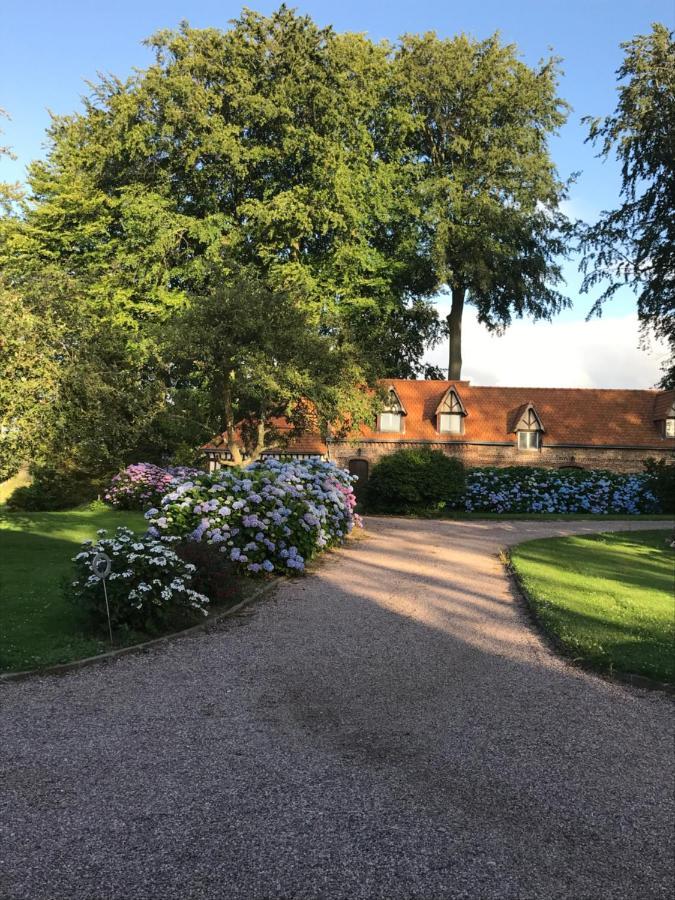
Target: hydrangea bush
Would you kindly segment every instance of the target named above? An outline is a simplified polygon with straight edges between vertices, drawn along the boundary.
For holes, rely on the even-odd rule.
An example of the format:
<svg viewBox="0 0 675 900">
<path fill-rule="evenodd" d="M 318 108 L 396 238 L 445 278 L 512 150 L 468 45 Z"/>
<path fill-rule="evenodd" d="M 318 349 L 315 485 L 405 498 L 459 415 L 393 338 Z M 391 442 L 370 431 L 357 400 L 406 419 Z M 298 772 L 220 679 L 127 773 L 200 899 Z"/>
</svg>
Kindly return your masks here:
<svg viewBox="0 0 675 900">
<path fill-rule="evenodd" d="M 113 478 L 104 499 L 113 506 L 122 509 L 145 510 L 160 503 L 162 498 L 178 482 L 200 474 L 200 470 L 184 467 L 174 467 L 164 468 L 148 463 L 138 463 L 129 466 Z"/>
<path fill-rule="evenodd" d="M 183 561 L 171 547 L 172 540 L 162 540 L 150 535 L 139 536 L 127 528 L 121 527 L 108 539 L 105 530 L 98 531 L 98 542 L 86 541 L 74 559 L 76 574 L 67 591 L 71 599 L 84 610 L 97 628 L 108 627 L 103 588 L 98 578 L 92 574 L 91 564 L 97 553 L 104 553 L 111 559 L 111 571 L 106 581 L 112 628 L 155 633 L 170 627 L 182 627 L 208 614 L 209 599 L 191 587 L 195 566 Z"/>
<path fill-rule="evenodd" d="M 345 471 L 318 458 L 292 462 L 283 462 L 272 459 L 257 462 L 244 470 L 224 469 L 214 473 L 202 473 L 177 484 L 164 497 L 160 506 L 146 512 L 150 533 L 155 536 L 178 535 L 222 545 L 220 550 L 245 571 L 253 574 L 304 570 L 307 561 L 319 551 L 340 542 L 360 520 L 354 511 L 356 503 L 352 485 L 354 478 Z"/>
<path fill-rule="evenodd" d="M 465 509 L 471 511 L 502 513 L 556 513 L 633 514 L 659 512 L 659 504 L 650 487 L 649 476 L 641 474 L 617 474 L 605 471 L 557 470 L 528 467 L 484 468 L 470 470 L 467 474 Z"/>
</svg>

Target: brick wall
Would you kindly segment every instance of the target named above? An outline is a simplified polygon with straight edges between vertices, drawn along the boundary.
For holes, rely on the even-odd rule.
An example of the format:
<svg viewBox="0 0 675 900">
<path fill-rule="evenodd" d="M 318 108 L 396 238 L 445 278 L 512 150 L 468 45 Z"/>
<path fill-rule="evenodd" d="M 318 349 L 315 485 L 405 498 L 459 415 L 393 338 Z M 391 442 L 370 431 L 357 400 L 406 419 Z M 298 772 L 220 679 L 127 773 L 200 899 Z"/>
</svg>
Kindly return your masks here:
<svg viewBox="0 0 675 900">
<path fill-rule="evenodd" d="M 424 446 L 441 450 L 445 453 L 460 458 L 467 467 L 490 466 L 538 466 L 550 468 L 574 466 L 586 469 L 605 469 L 619 473 L 643 472 L 643 459 L 649 457 L 662 458 L 675 463 L 675 452 L 671 449 L 624 449 L 543 447 L 537 451 L 519 451 L 515 445 L 503 446 L 468 444 L 449 445 L 445 444 L 403 442 L 361 443 L 353 444 L 336 442 L 329 445 L 329 459 L 346 468 L 350 459 L 359 458 L 367 460 L 371 468 L 383 456 L 401 449 Z"/>
</svg>

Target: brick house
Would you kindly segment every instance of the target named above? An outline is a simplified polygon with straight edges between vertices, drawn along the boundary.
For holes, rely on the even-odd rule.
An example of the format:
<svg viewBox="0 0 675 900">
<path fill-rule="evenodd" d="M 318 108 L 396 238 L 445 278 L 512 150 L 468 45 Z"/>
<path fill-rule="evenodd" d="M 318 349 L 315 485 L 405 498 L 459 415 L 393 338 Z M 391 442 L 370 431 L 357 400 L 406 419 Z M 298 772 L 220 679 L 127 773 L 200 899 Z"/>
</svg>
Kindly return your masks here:
<svg viewBox="0 0 675 900">
<path fill-rule="evenodd" d="M 382 382 L 388 393 L 388 402 L 377 418 L 375 429 L 363 425 L 348 439 L 323 439 L 317 434 L 307 434 L 280 442 L 280 447 L 271 447 L 265 455 L 303 457 L 319 455 L 349 469 L 364 482 L 370 468 L 381 456 L 406 447 L 428 446 L 459 458 L 468 466 L 498 466 L 533 465 L 548 467 L 602 468 L 618 472 L 640 472 L 646 457 L 675 461 L 675 391 L 647 390 L 524 388 L 472 386 L 468 381 L 422 381 L 393 379 Z M 221 436 L 203 447 L 211 470 L 217 468 L 229 454 Z M 281 434 L 289 427 L 282 419 L 274 423 Z"/>
</svg>

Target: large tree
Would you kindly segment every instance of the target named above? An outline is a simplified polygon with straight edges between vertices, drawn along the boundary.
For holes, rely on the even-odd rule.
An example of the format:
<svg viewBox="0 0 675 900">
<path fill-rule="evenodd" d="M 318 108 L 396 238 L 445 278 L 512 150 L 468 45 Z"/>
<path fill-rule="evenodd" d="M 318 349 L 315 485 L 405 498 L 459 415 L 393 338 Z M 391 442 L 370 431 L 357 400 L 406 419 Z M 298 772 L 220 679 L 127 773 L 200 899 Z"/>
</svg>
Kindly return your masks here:
<svg viewBox="0 0 675 900">
<path fill-rule="evenodd" d="M 110 304 L 116 319 L 136 329 L 151 318 L 169 317 L 191 295 L 218 289 L 245 268 L 254 268 L 270 289 L 293 290 L 357 331 L 359 313 L 385 318 L 392 314 L 400 327 L 410 309 L 411 331 L 419 328 L 420 318 L 413 302 L 431 288 L 416 259 L 415 199 L 404 185 L 407 175 L 389 146 L 401 136 L 391 109 L 389 47 L 376 45 L 358 35 L 339 35 L 283 7 L 268 17 L 246 10 L 228 31 L 189 28 L 159 33 L 148 41 L 156 56 L 154 64 L 125 81 L 107 77 L 94 86 L 81 114 L 55 119 L 50 131 L 51 146 L 46 161 L 35 164 L 30 171 L 31 204 L 21 233 L 10 247 L 13 259 L 40 269 L 55 261 L 89 282 L 93 301 Z"/>
<path fill-rule="evenodd" d="M 156 417 L 165 408 L 166 384 L 159 368 L 146 360 L 134 362 L 135 356 L 129 352 L 129 332 L 87 310 L 86 295 L 76 280 L 65 278 L 57 280 L 52 269 L 48 277 L 33 280 L 19 291 L 0 281 L 0 478 L 9 476 L 28 460 L 35 466 L 81 472 L 94 482 L 103 482 L 110 473 L 133 458 L 139 445 L 151 450 L 153 443 L 148 434 Z"/>
<path fill-rule="evenodd" d="M 339 35 L 283 7 L 268 17 L 246 10 L 228 31 L 190 29 L 161 32 L 148 41 L 156 56 L 153 64 L 124 81 L 110 76 L 94 84 L 81 112 L 52 120 L 46 158 L 30 166 L 24 213 L 0 222 L 0 262 L 8 288 L 24 300 L 32 315 L 44 311 L 60 320 L 64 298 L 58 286 L 68 283 L 82 323 L 82 338 L 70 305 L 65 332 L 81 365 L 69 368 L 70 397 L 82 396 L 93 409 L 102 409 L 97 392 L 120 428 L 134 405 L 134 392 L 142 389 L 146 430 L 159 428 L 158 447 L 170 435 L 180 443 L 178 407 L 192 409 L 185 435 L 194 436 L 194 406 L 205 398 L 172 381 L 172 364 L 161 332 L 199 297 L 202 309 L 215 301 L 248 270 L 268 292 L 287 296 L 312 315 L 308 341 L 324 335 L 349 347 L 360 347 L 370 370 L 395 375 L 417 371 L 425 337 L 435 334 L 436 318 L 426 298 L 433 287 L 428 265 L 419 259 L 416 197 L 396 149 L 401 140 L 400 117 L 392 105 L 390 50 L 358 35 Z M 132 416 L 128 433 L 115 432 L 115 444 L 130 454 L 142 431 L 140 415 Z M 71 427 L 79 447 L 92 446 L 79 429 L 87 423 L 81 419 Z M 169 405 L 157 412 L 155 400 L 163 380 Z M 99 331 L 107 339 L 89 344 L 89 337 Z M 42 292 L 35 287 L 47 283 L 58 287 Z M 105 459 L 107 447 L 97 447 L 97 457 Z"/>
<path fill-rule="evenodd" d="M 619 82 L 617 106 L 613 114 L 605 118 L 588 118 L 590 141 L 599 145 L 601 158 L 616 156 L 621 166 L 621 203 L 616 209 L 604 212 L 596 223 L 582 231 L 584 291 L 603 283 L 607 286 L 594 304 L 592 313 L 600 313 L 602 306 L 624 285 L 631 287 L 637 295 L 638 314 L 645 336 L 651 333 L 667 341 L 671 349 L 671 357 L 664 366 L 663 386 L 675 387 L 675 208 L 675 43 L 673 34 L 664 24 L 654 24 L 649 34 L 638 36 L 622 45 L 626 57 L 617 72 Z"/>
<path fill-rule="evenodd" d="M 30 456 L 39 441 L 43 425 L 52 408 L 56 393 L 58 367 L 51 358 L 49 349 L 52 340 L 58 340 L 50 320 L 37 315 L 24 305 L 21 297 L 0 281 L 0 481 L 12 476 Z"/>
<path fill-rule="evenodd" d="M 433 268 L 438 286 L 450 289 L 451 309 L 446 323 L 449 336 L 449 377 L 456 380 L 461 374 L 461 326 L 465 302 L 475 305 L 479 321 L 492 331 L 508 326 L 513 316 L 549 317 L 569 303 L 554 286 L 561 280 L 560 258 L 566 249 L 567 223 L 559 208 L 567 190 L 557 174 L 549 152 L 548 139 L 565 122 L 567 106 L 557 95 L 558 68 L 553 58 L 533 69 L 520 60 L 515 46 L 502 44 L 496 35 L 480 42 L 463 35 L 447 40 L 430 33 L 404 36 L 395 56 L 398 100 L 408 111 L 408 160 L 416 172 L 417 190 L 423 212 L 419 246 Z"/>
<path fill-rule="evenodd" d="M 332 331 L 322 325 L 316 311 L 288 291 L 270 290 L 253 271 L 240 276 L 233 285 L 205 295 L 192 297 L 190 306 L 174 320 L 167 334 L 168 356 L 173 360 L 171 375 L 177 388 L 189 386 L 203 396 L 202 419 L 212 432 L 223 430 L 225 443 L 235 465 L 257 459 L 267 447 L 288 436 L 275 432 L 275 418 L 282 416 L 300 431 L 310 428 L 321 433 L 369 418 L 372 400 L 364 389 L 372 374 L 361 365 L 358 352 L 344 341 L 339 329 Z"/>
<path fill-rule="evenodd" d="M 11 215 L 14 210 L 17 203 L 19 203 L 22 197 L 22 192 L 19 183 L 0 182 L 0 214 Z M 15 155 L 9 146 L 0 144 L 0 158 L 4 156 L 15 159 Z M 10 117 L 4 109 L 0 108 L 0 120 Z M 0 128 L 0 137 L 4 131 Z"/>
</svg>

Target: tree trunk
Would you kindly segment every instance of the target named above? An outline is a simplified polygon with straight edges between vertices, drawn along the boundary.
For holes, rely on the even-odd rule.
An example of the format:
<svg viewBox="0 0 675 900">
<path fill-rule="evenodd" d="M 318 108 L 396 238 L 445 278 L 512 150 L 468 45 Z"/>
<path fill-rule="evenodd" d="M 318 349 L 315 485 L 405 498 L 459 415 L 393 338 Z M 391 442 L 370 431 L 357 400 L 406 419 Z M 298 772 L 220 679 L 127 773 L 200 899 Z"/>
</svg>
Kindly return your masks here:
<svg viewBox="0 0 675 900">
<path fill-rule="evenodd" d="M 228 378 L 224 390 L 224 403 L 226 424 L 227 444 L 229 450 L 232 458 L 231 465 L 238 466 L 243 462 L 241 451 L 237 443 L 236 438 L 233 417 L 232 395 L 229 380 Z"/>
<path fill-rule="evenodd" d="M 261 416 L 256 427 L 256 443 L 254 448 L 252 448 L 250 459 L 251 462 L 255 462 L 261 456 L 265 449 L 266 425 L 266 416 L 264 412 L 261 412 Z"/>
<path fill-rule="evenodd" d="M 451 292 L 452 299 L 450 312 L 447 318 L 447 322 L 449 338 L 449 357 L 448 380 L 459 380 L 461 376 L 462 358 L 461 345 L 461 333 L 463 309 L 466 290 L 460 287 L 452 287 Z"/>
</svg>

